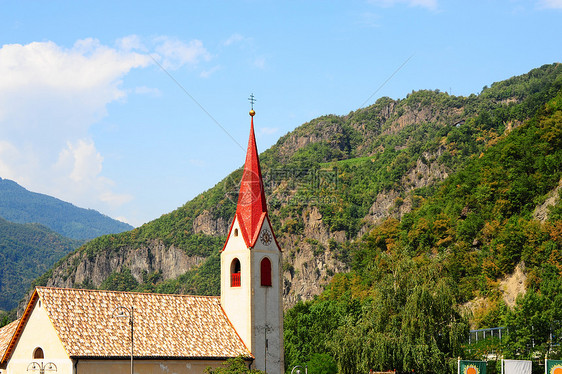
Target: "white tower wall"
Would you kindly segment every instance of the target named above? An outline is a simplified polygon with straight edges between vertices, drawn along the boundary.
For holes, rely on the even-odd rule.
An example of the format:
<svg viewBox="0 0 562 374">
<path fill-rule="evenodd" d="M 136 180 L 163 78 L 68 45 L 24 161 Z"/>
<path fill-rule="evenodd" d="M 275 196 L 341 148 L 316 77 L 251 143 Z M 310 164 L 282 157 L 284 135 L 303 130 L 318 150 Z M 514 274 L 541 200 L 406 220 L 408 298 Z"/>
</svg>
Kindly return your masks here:
<svg viewBox="0 0 562 374">
<path fill-rule="evenodd" d="M 248 249 L 240 233 L 239 224 L 235 219 L 224 250 L 221 255 L 221 302 L 227 316 L 246 345 L 255 357 L 254 368 L 273 374 L 280 374 L 284 372 L 283 349 L 283 319 L 282 294 L 281 252 L 274 239 L 270 225 L 267 219 L 263 222 L 260 232 L 260 239 L 264 234 L 271 241 L 258 239 L 253 249 Z M 266 257 L 271 261 L 271 286 L 261 286 L 261 260 Z M 240 287 L 231 287 L 230 281 L 231 273 L 231 263 L 235 257 L 240 261 L 241 269 L 241 278 Z M 235 235 L 237 228 L 239 236 Z"/>
<path fill-rule="evenodd" d="M 282 301 L 281 252 L 273 239 L 268 245 L 264 245 L 263 240 L 258 240 L 252 251 L 252 268 L 257 270 L 253 272 L 253 299 L 252 303 L 253 313 L 253 344 L 252 351 L 256 356 L 256 368 L 272 373 L 280 373 L 284 372 L 283 355 L 283 318 Z M 271 261 L 271 286 L 261 286 L 261 275 L 260 270 L 261 260 L 266 257 Z M 265 220 L 260 233 L 260 239 L 266 229 L 271 235 L 272 231 L 267 220 Z"/>
</svg>

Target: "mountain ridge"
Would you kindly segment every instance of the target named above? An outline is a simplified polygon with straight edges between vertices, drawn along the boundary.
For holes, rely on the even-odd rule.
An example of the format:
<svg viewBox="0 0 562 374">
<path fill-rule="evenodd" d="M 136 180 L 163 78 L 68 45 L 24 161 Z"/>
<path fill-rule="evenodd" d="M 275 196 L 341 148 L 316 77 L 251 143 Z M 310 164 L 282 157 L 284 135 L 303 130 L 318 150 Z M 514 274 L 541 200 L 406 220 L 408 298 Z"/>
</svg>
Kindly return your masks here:
<svg viewBox="0 0 562 374">
<path fill-rule="evenodd" d="M 0 217 L 15 223 L 39 223 L 66 237 L 81 240 L 89 240 L 99 236 L 111 233 L 121 232 L 133 229 L 131 225 L 111 218 L 92 209 L 80 208 L 72 204 L 47 195 L 29 191 L 12 180 L 0 178 Z"/>
</svg>

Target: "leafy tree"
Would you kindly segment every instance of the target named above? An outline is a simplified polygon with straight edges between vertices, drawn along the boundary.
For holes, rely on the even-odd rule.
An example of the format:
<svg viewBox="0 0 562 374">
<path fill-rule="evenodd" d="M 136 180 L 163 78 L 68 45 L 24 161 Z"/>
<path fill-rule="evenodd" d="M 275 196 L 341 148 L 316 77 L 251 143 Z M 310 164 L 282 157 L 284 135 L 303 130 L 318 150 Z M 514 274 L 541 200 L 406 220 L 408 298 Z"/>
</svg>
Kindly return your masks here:
<svg viewBox="0 0 562 374">
<path fill-rule="evenodd" d="M 307 370 L 312 374 L 337 374 L 337 366 L 335 361 L 333 357 L 327 354 L 316 353 L 311 355 L 309 360 L 306 363 Z"/>
<path fill-rule="evenodd" d="M 138 286 L 138 282 L 133 276 L 130 269 L 125 267 L 118 272 L 113 272 L 109 277 L 104 280 L 100 286 L 101 289 L 113 290 L 128 291 L 134 291 Z"/>
<path fill-rule="evenodd" d="M 206 374 L 266 374 L 262 371 L 248 368 L 248 363 L 241 357 L 227 359 L 220 367 L 214 368 L 208 367 L 205 371 Z"/>
<path fill-rule="evenodd" d="M 515 308 L 507 313 L 505 317 L 505 324 L 509 333 L 504 345 L 505 353 L 514 357 L 518 357 L 530 359 L 535 358 L 539 354 L 543 359 L 547 354 L 551 358 L 562 358 L 562 352 L 559 348 L 562 341 L 562 313 L 559 306 L 562 301 L 562 281 L 558 272 L 554 266 L 544 265 L 542 272 L 544 279 L 539 292 L 531 289 L 523 296 L 519 297 Z"/>
</svg>

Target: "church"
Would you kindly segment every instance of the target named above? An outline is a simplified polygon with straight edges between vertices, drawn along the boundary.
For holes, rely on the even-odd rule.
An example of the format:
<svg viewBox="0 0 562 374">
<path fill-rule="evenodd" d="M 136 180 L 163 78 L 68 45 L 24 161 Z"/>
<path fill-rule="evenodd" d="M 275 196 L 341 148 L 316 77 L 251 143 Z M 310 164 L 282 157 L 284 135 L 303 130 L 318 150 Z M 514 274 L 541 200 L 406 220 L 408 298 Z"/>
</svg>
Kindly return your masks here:
<svg viewBox="0 0 562 374">
<path fill-rule="evenodd" d="M 204 373 L 206 368 L 220 366 L 227 358 L 242 357 L 249 367 L 274 374 L 284 373 L 282 283 L 281 264 L 282 252 L 272 228 L 268 213 L 254 130 L 253 118 L 256 112 L 251 109 L 251 127 L 245 163 L 236 210 L 226 241 L 221 252 L 221 297 L 207 296 L 173 295 L 39 287 L 35 289 L 21 318 L 0 329 L 0 374 L 11 374 L 29 372 L 71 374 L 116 373 Z"/>
</svg>

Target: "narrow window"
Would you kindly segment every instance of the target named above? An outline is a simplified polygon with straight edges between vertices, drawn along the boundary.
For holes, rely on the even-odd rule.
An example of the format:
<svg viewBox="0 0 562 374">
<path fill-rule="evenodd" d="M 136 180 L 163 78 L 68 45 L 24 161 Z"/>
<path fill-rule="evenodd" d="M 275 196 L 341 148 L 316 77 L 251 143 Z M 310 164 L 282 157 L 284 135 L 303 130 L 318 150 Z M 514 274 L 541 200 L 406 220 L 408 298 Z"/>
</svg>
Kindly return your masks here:
<svg viewBox="0 0 562 374">
<path fill-rule="evenodd" d="M 33 359 L 44 359 L 44 353 L 42 349 L 43 348 L 38 347 L 34 350 L 33 355 Z"/>
<path fill-rule="evenodd" d="M 234 230 L 234 236 L 237 237 L 238 235 L 238 230 L 236 227 Z"/>
<path fill-rule="evenodd" d="M 262 259 L 260 266 L 261 280 L 261 286 L 272 286 L 271 267 L 271 262 L 267 257 Z"/>
<path fill-rule="evenodd" d="M 240 261 L 236 258 L 232 261 L 231 266 L 231 287 L 240 287 L 241 285 L 241 278 L 240 280 L 241 268 Z"/>
</svg>

